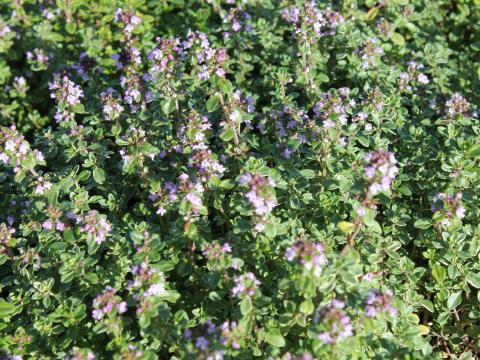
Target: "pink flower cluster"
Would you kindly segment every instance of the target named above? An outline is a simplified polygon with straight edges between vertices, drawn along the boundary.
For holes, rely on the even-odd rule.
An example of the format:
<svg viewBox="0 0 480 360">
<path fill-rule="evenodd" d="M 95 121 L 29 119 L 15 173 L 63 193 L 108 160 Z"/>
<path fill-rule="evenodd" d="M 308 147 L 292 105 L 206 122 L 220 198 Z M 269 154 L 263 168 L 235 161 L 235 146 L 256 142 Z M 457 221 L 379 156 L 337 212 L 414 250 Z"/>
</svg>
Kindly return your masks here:
<svg viewBox="0 0 480 360">
<path fill-rule="evenodd" d="M 91 351 L 87 349 L 81 349 L 74 347 L 74 348 L 70 350 L 68 354 L 66 355 L 65 360 L 94 360 L 96 359 L 96 355 Z"/>
<path fill-rule="evenodd" d="M 47 215 L 48 219 L 42 222 L 42 228 L 49 231 L 54 229 L 58 231 L 62 231 L 69 227 L 68 226 L 65 221 L 60 220 L 63 214 L 62 214 L 61 210 L 50 205 L 46 208 L 45 214 Z"/>
<path fill-rule="evenodd" d="M 196 349 L 198 351 L 204 356 L 197 357 L 199 358 L 211 360 L 219 360 L 223 359 L 224 351 L 222 348 L 230 348 L 236 350 L 240 349 L 240 342 L 244 334 L 244 329 L 234 321 L 225 321 L 221 326 L 216 326 L 211 320 L 207 320 L 205 323 L 190 329 L 187 329 L 184 333 L 184 338 L 193 342 Z"/>
<path fill-rule="evenodd" d="M 131 71 L 136 65 L 142 65 L 142 60 L 140 52 L 136 47 L 131 46 L 127 46 L 118 53 L 114 53 L 111 58 L 115 61 L 116 68 L 120 70 L 128 67 Z"/>
<path fill-rule="evenodd" d="M 172 76 L 176 71 L 182 58 L 183 53 L 183 49 L 181 41 L 179 38 L 172 38 L 166 39 L 158 37 L 157 40 L 157 46 L 149 52 L 148 57 L 152 64 L 149 70 L 149 76 L 151 79 L 155 79 L 161 76 L 163 78 L 168 79 L 172 78 Z"/>
<path fill-rule="evenodd" d="M 251 25 L 246 24 L 247 20 L 251 18 L 250 14 L 244 10 L 240 7 L 235 7 L 230 9 L 228 15 L 224 18 L 223 22 L 229 25 L 231 29 L 231 31 L 235 32 L 239 32 L 242 28 L 248 33 L 252 31 Z M 231 35 L 227 32 L 224 32 L 224 37 L 228 37 Z"/>
<path fill-rule="evenodd" d="M 96 60 L 88 55 L 86 52 L 82 52 L 79 57 L 79 62 L 70 66 L 71 71 L 73 72 L 84 81 L 89 81 L 90 77 L 89 73 L 94 69 L 97 64 Z"/>
<path fill-rule="evenodd" d="M 152 306 L 149 300 L 153 297 L 161 296 L 166 294 L 165 281 L 165 277 L 163 273 L 158 271 L 146 262 L 142 262 L 141 264 L 132 266 L 131 271 L 134 279 L 129 281 L 127 287 L 133 294 L 133 299 L 138 301 L 138 306 L 136 311 L 139 315 L 143 313 Z"/>
<path fill-rule="evenodd" d="M 6 24 L 3 23 L 3 20 L 0 24 L 0 38 L 6 37 L 4 36 L 7 35 L 7 34 L 12 32 L 11 27 Z"/>
<path fill-rule="evenodd" d="M 41 176 L 40 176 L 33 181 L 34 187 L 34 194 L 37 195 L 43 195 L 47 189 L 48 190 L 51 189 L 52 185 L 52 183 L 43 177 Z"/>
<path fill-rule="evenodd" d="M 124 76 L 120 76 L 120 83 L 124 91 L 124 102 L 130 106 L 130 111 L 135 114 L 139 108 L 143 108 L 145 105 L 145 100 L 142 95 L 143 88 L 142 84 L 141 79 L 138 75 L 132 72 Z"/>
<path fill-rule="evenodd" d="M 178 186 L 171 182 L 166 182 L 165 185 L 155 192 L 152 192 L 149 197 L 149 198 L 154 204 L 157 209 L 156 213 L 162 216 L 167 212 L 167 208 L 171 207 L 178 199 L 177 191 L 178 193 Z"/>
<path fill-rule="evenodd" d="M 402 72 L 399 77 L 400 77 L 400 90 L 406 90 L 410 91 L 413 89 L 409 82 L 418 83 L 422 85 L 427 85 L 430 81 L 427 75 L 420 71 L 424 68 L 424 65 L 416 62 L 417 61 L 408 61 L 408 72 Z"/>
<path fill-rule="evenodd" d="M 189 166 L 197 169 L 199 178 L 202 182 L 206 182 L 213 176 L 218 176 L 222 175 L 225 171 L 225 167 L 216 159 L 210 149 L 206 149 L 193 152 L 189 160 Z"/>
<path fill-rule="evenodd" d="M 350 89 L 346 87 L 338 89 L 338 93 L 328 93 L 322 92 L 320 95 L 320 99 L 315 105 L 313 109 L 315 116 L 321 118 L 323 121 L 323 126 L 325 129 L 336 128 L 347 125 L 348 117 L 356 103 L 355 99 L 348 100 L 348 96 L 350 93 Z"/>
<path fill-rule="evenodd" d="M 452 118 L 458 115 L 465 116 L 467 116 L 470 108 L 470 104 L 462 95 L 458 93 L 454 93 L 450 98 L 445 104 L 447 116 L 451 117 Z"/>
<path fill-rule="evenodd" d="M 461 201 L 462 197 L 462 193 L 458 191 L 454 196 L 450 196 L 443 193 L 437 194 L 431 207 L 432 212 L 442 214 L 443 218 L 440 223 L 445 226 L 449 226 L 451 222 L 455 217 L 462 220 L 465 216 L 466 211 Z"/>
<path fill-rule="evenodd" d="M 327 263 L 327 259 L 325 255 L 325 251 L 323 245 L 319 243 L 313 243 L 306 240 L 299 240 L 294 246 L 287 248 L 285 253 L 285 257 L 288 261 L 292 261 L 298 258 L 301 264 L 307 271 L 311 271 L 317 276 L 321 274 L 323 268 Z"/>
<path fill-rule="evenodd" d="M 93 210 L 84 215 L 82 220 L 82 224 L 80 228 L 80 232 L 85 233 L 90 237 L 98 244 L 100 244 L 106 241 L 106 237 L 110 234 L 111 229 L 111 225 L 106 219 L 105 215 L 100 215 L 97 211 Z"/>
<path fill-rule="evenodd" d="M 379 292 L 378 290 L 372 289 L 365 299 L 365 308 L 366 316 L 371 318 L 377 316 L 378 314 L 386 312 L 393 316 L 397 315 L 397 310 L 392 306 L 393 294 L 391 290 L 388 290 L 383 293 Z"/>
<path fill-rule="evenodd" d="M 42 49 L 36 48 L 32 50 L 34 51 L 27 51 L 26 54 L 27 62 L 31 65 L 32 65 L 33 70 L 43 70 L 47 68 L 48 67 L 51 55 L 49 55 Z"/>
<path fill-rule="evenodd" d="M 191 206 L 194 213 L 198 213 L 198 211 L 203 205 L 201 194 L 203 194 L 204 190 L 203 186 L 198 182 L 190 182 L 188 174 L 182 173 L 179 177 L 180 182 L 179 187 L 179 191 L 185 194 L 184 198 Z"/>
<path fill-rule="evenodd" d="M 220 343 L 225 346 L 237 350 L 241 348 L 240 341 L 244 335 L 244 329 L 238 325 L 236 321 L 226 321 L 220 326 L 221 334 Z"/>
<path fill-rule="evenodd" d="M 96 320 L 101 320 L 106 315 L 110 313 L 115 313 L 122 314 L 126 312 L 128 308 L 126 301 L 122 301 L 120 297 L 117 294 L 117 290 L 109 286 L 107 286 L 102 294 L 98 295 L 93 301 L 93 305 L 94 309 L 92 312 L 92 317 Z"/>
<path fill-rule="evenodd" d="M 271 115 L 270 115 L 272 122 L 267 120 L 267 124 L 261 123 L 256 127 L 263 132 L 265 131 L 265 127 L 270 123 L 275 126 L 273 130 L 276 134 L 276 138 L 277 142 L 274 144 L 284 158 L 290 158 L 293 151 L 288 145 L 291 140 L 297 140 L 303 143 L 305 143 L 309 134 L 309 126 L 311 122 L 307 113 L 303 110 L 298 110 L 288 106 L 284 106 L 281 110 L 272 111 Z"/>
<path fill-rule="evenodd" d="M 238 265 L 234 258 L 233 260 L 230 255 L 232 251 L 231 245 L 227 242 L 221 244 L 217 241 L 213 241 L 205 246 L 203 250 L 203 254 L 208 261 L 207 268 L 212 271 L 217 271 L 231 267 L 238 270 Z"/>
<path fill-rule="evenodd" d="M 96 320 L 101 320 L 106 315 L 110 313 L 115 313 L 122 314 L 126 312 L 128 308 L 126 301 L 122 301 L 120 297 L 116 295 L 116 290 L 108 285 L 102 294 L 97 295 L 93 302 L 94 309 L 92 312 L 92 317 Z"/>
<path fill-rule="evenodd" d="M 234 280 L 235 285 L 232 289 L 231 292 L 233 296 L 241 298 L 248 297 L 253 297 L 258 289 L 260 282 L 255 276 L 252 272 L 248 272 L 248 273 L 238 276 Z"/>
<path fill-rule="evenodd" d="M 187 40 L 182 43 L 183 49 L 188 49 L 195 46 L 194 51 L 197 63 L 200 68 L 198 75 L 199 80 L 208 80 L 211 76 L 216 75 L 219 77 L 223 78 L 226 73 L 225 68 L 228 57 L 226 49 L 222 48 L 212 48 L 206 34 L 196 31 L 198 32 L 190 32 L 187 37 Z"/>
<path fill-rule="evenodd" d="M 13 227 L 6 225 L 8 224 L 2 223 L 0 225 L 0 244 L 7 246 L 12 238 L 16 231 L 17 230 Z"/>
<path fill-rule="evenodd" d="M 67 75 L 62 76 L 56 75 L 53 82 L 49 83 L 49 88 L 51 92 L 50 96 L 56 100 L 57 104 L 57 111 L 55 115 L 55 119 L 57 122 L 74 120 L 74 113 L 73 108 L 80 103 L 80 98 L 84 96 L 82 88 L 69 79 Z"/>
<path fill-rule="evenodd" d="M 14 174 L 20 170 L 21 161 L 26 160 L 28 155 L 32 154 L 37 163 L 44 163 L 44 157 L 42 153 L 36 149 L 32 150 L 29 143 L 25 140 L 23 135 L 16 129 L 15 125 L 11 125 L 10 127 L 0 127 L 0 163 L 13 165 Z"/>
<path fill-rule="evenodd" d="M 124 27 L 124 31 L 126 38 L 130 40 L 131 34 L 136 27 L 141 23 L 141 19 L 133 12 L 131 11 L 127 11 L 121 8 L 117 8 L 115 12 L 114 18 L 116 22 L 118 22 L 123 23 Z"/>
<path fill-rule="evenodd" d="M 205 150 L 209 148 L 205 141 L 207 136 L 207 131 L 211 130 L 212 126 L 209 121 L 207 116 L 202 116 L 196 112 L 192 111 L 187 117 L 184 123 L 180 125 L 179 130 L 179 134 L 180 142 L 184 147 L 189 146 L 193 150 Z"/>
<path fill-rule="evenodd" d="M 27 81 L 26 80 L 23 76 L 18 76 L 20 77 L 14 77 L 13 87 L 20 97 L 21 96 L 25 96 L 28 89 Z"/>
<path fill-rule="evenodd" d="M 316 313 L 314 318 L 314 322 L 319 324 L 323 331 L 318 334 L 318 339 L 326 344 L 335 343 L 353 335 L 353 328 L 350 317 L 344 312 L 345 302 L 334 299 L 328 306 L 319 309 Z"/>
<path fill-rule="evenodd" d="M 271 178 L 262 176 L 263 175 L 257 174 L 253 175 L 249 173 L 245 173 L 240 178 L 240 185 L 247 185 L 249 189 L 245 196 L 253 207 L 255 214 L 263 218 L 264 217 L 271 212 L 276 205 L 276 200 L 274 192 L 275 182 Z"/>
<path fill-rule="evenodd" d="M 388 191 L 398 171 L 396 164 L 397 162 L 393 153 L 379 149 L 364 156 L 364 159 L 367 163 L 364 169 L 365 176 L 369 184 L 368 191 L 373 196 L 383 191 Z"/>
<path fill-rule="evenodd" d="M 193 150 L 189 157 L 189 167 L 194 168 L 198 171 L 198 178 L 204 183 L 208 181 L 212 176 L 219 176 L 224 173 L 225 167 L 215 158 L 206 141 L 208 134 L 212 128 L 211 124 L 206 116 L 201 116 L 196 112 L 192 111 L 187 117 L 184 123 L 179 128 L 180 143 L 184 149 Z"/>
<path fill-rule="evenodd" d="M 120 116 L 124 109 L 124 108 L 121 104 L 121 98 L 119 94 L 112 88 L 108 88 L 108 89 L 100 94 L 100 98 L 103 106 L 102 110 L 104 115 L 105 120 L 116 120 Z"/>
<path fill-rule="evenodd" d="M 361 57 L 362 63 L 362 68 L 367 69 L 371 68 L 375 63 L 376 59 L 382 56 L 384 52 L 383 48 L 379 44 L 377 37 L 373 37 L 363 42 L 359 49 L 357 49 L 357 54 Z"/>
<path fill-rule="evenodd" d="M 129 281 L 127 288 L 138 293 L 133 297 L 136 299 L 142 298 L 146 298 L 152 296 L 157 296 L 164 295 L 166 291 L 165 288 L 165 278 L 163 273 L 155 269 L 145 262 L 143 262 L 139 265 L 132 266 L 131 271 L 133 275 L 133 280 Z"/>
<path fill-rule="evenodd" d="M 222 245 L 216 241 L 207 245 L 207 246 L 203 252 L 203 254 L 206 258 L 211 259 L 217 259 L 221 257 L 225 254 L 227 253 L 231 253 L 232 249 L 229 243 L 225 243 Z"/>
<path fill-rule="evenodd" d="M 320 10 L 317 5 L 316 0 L 306 1 L 301 9 L 300 8 L 293 6 L 284 9 L 282 15 L 285 20 L 293 24 L 294 28 L 294 35 L 306 42 L 312 44 L 316 42 L 318 38 L 324 35 L 333 35 L 335 28 L 345 21 L 344 20 L 343 16 L 339 13 L 330 9 Z"/>
</svg>

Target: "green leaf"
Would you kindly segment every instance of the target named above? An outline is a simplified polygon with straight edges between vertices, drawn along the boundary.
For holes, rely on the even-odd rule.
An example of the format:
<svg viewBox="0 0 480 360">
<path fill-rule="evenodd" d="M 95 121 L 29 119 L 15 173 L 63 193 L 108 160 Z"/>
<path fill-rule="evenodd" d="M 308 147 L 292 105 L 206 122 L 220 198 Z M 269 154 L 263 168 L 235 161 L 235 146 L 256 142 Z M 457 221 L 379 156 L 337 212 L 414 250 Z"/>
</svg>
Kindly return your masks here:
<svg viewBox="0 0 480 360">
<path fill-rule="evenodd" d="M 227 142 L 233 139 L 234 137 L 234 132 L 232 128 L 230 127 L 228 127 L 225 131 L 221 133 L 220 137 L 223 141 Z"/>
<path fill-rule="evenodd" d="M 401 47 L 405 46 L 405 41 L 404 37 L 400 34 L 395 32 L 392 36 L 391 39 L 394 43 Z"/>
<path fill-rule="evenodd" d="M 447 308 L 450 310 L 452 310 L 459 306 L 462 300 L 462 291 L 454 293 L 451 295 L 450 295 L 447 301 Z"/>
<path fill-rule="evenodd" d="M 231 82 L 227 79 L 220 79 L 219 82 L 219 87 L 220 89 L 223 93 L 228 95 L 231 94 L 233 90 L 233 86 Z"/>
<path fill-rule="evenodd" d="M 366 137 L 362 136 L 357 136 L 356 138 L 360 143 L 362 145 L 365 147 L 369 147 L 369 141 Z"/>
<path fill-rule="evenodd" d="M 22 181 L 25 177 L 25 171 L 21 170 L 17 172 L 14 177 L 15 182 L 17 182 L 17 183 Z"/>
<path fill-rule="evenodd" d="M 75 241 L 75 237 L 73 231 L 69 229 L 68 229 L 64 231 L 63 235 L 63 239 L 67 242 L 73 242 Z"/>
<path fill-rule="evenodd" d="M 253 309 L 252 301 L 251 298 L 247 297 L 240 302 L 240 310 L 242 314 L 243 315 L 245 316 L 251 313 Z"/>
<path fill-rule="evenodd" d="M 218 109 L 220 104 L 219 100 L 217 96 L 211 96 L 206 103 L 206 110 L 209 112 L 213 112 Z"/>
<path fill-rule="evenodd" d="M 11 304 L 12 303 L 7 302 L 2 299 L 2 301 L 0 301 L 0 318 L 7 318 L 14 313 L 16 309 L 15 305 Z"/>
<path fill-rule="evenodd" d="M 103 184 L 105 180 L 105 172 L 103 169 L 96 167 L 95 168 L 93 171 L 93 177 L 96 183 L 97 182 L 99 184 Z"/>
<path fill-rule="evenodd" d="M 422 306 L 426 308 L 426 309 L 432 313 L 434 312 L 434 306 L 432 302 L 428 300 L 422 300 L 421 305 L 422 303 Z"/>
<path fill-rule="evenodd" d="M 9 257 L 5 254 L 0 254 L 0 265 L 4 264 L 5 262 L 9 260 Z"/>
<path fill-rule="evenodd" d="M 97 284 L 99 281 L 99 276 L 94 273 L 87 273 L 83 276 L 89 283 L 93 284 Z"/>
<path fill-rule="evenodd" d="M 75 22 L 71 21 L 65 24 L 65 30 L 70 34 L 75 34 L 76 30 L 76 26 Z"/>
<path fill-rule="evenodd" d="M 397 188 L 398 192 L 402 194 L 407 196 L 411 196 L 412 194 L 411 190 L 410 189 L 407 185 L 401 185 L 398 189 Z"/>
<path fill-rule="evenodd" d="M 143 154 L 150 157 L 153 156 L 157 155 L 160 151 L 157 147 L 154 146 L 149 143 L 145 143 L 140 145 L 139 144 L 138 148 Z"/>
<path fill-rule="evenodd" d="M 442 284 L 446 277 L 446 270 L 440 265 L 435 264 L 435 265 L 432 266 L 432 275 L 439 284 Z"/>
<path fill-rule="evenodd" d="M 180 293 L 174 290 L 166 290 L 164 294 L 160 296 L 159 297 L 171 303 L 175 303 L 181 296 Z"/>
<path fill-rule="evenodd" d="M 375 220 L 375 215 L 374 211 L 370 210 L 368 210 L 367 209 L 366 214 L 362 219 L 363 223 L 373 231 L 377 233 L 381 233 L 383 231 L 382 230 L 379 223 Z"/>
<path fill-rule="evenodd" d="M 365 15 L 365 20 L 368 21 L 372 21 L 377 15 L 379 11 L 380 10 L 376 7 L 374 7 L 370 9 L 369 10 Z"/>
<path fill-rule="evenodd" d="M 309 179 L 315 178 L 316 175 L 314 170 L 308 169 L 302 169 L 304 170 L 300 170 L 300 173 L 304 178 Z"/>
<path fill-rule="evenodd" d="M 480 144 L 476 144 L 469 148 L 468 152 L 468 156 L 471 157 L 480 157 Z"/>
<path fill-rule="evenodd" d="M 131 144 L 128 141 L 124 140 L 121 138 L 116 138 L 115 141 L 116 144 L 120 146 L 127 146 Z"/>
<path fill-rule="evenodd" d="M 272 239 L 276 237 L 277 236 L 278 224 L 275 224 L 271 222 L 268 222 L 265 226 L 264 232 L 267 238 Z"/>
<path fill-rule="evenodd" d="M 59 189 L 57 185 L 53 185 L 49 191 L 48 194 L 48 201 L 49 205 L 56 206 L 57 206 L 58 201 Z"/>
<path fill-rule="evenodd" d="M 144 238 L 143 234 L 139 232 L 135 231 L 131 231 L 129 234 L 130 238 L 137 244 L 141 244 L 143 242 Z"/>
<path fill-rule="evenodd" d="M 172 112 L 174 111 L 175 107 L 175 100 L 171 98 L 168 99 L 164 100 L 163 100 L 161 104 L 161 108 L 163 113 L 167 116 Z"/>
<path fill-rule="evenodd" d="M 278 329 L 272 329 L 266 333 L 265 336 L 265 341 L 272 346 L 277 347 L 281 347 L 285 346 L 285 341 Z"/>
<path fill-rule="evenodd" d="M 353 232 L 355 228 L 355 226 L 353 223 L 344 221 L 342 221 L 337 224 L 337 228 L 343 232 L 343 233 L 348 235 L 349 234 Z"/>
<path fill-rule="evenodd" d="M 78 114 L 82 114 L 86 113 L 85 110 L 85 109 L 84 105 L 80 103 L 81 104 L 78 104 L 73 107 L 73 111 Z"/>
<path fill-rule="evenodd" d="M 427 229 L 431 227 L 432 225 L 432 224 L 431 220 L 425 219 L 420 219 L 416 221 L 415 220 L 414 227 L 421 229 Z"/>
<path fill-rule="evenodd" d="M 427 335 L 429 333 L 430 329 L 428 326 L 422 325 L 417 325 L 418 331 L 419 329 L 420 334 L 425 335 Z"/>
<path fill-rule="evenodd" d="M 84 170 L 81 172 L 80 173 L 77 178 L 77 181 L 84 181 L 88 180 L 89 176 L 90 178 L 90 173 L 92 173 L 88 170 Z"/>
<path fill-rule="evenodd" d="M 316 78 L 317 81 L 321 83 L 325 83 L 330 81 L 329 77 L 327 75 L 323 73 L 319 73 Z"/>
<path fill-rule="evenodd" d="M 299 311 L 303 313 L 309 315 L 314 312 L 314 305 L 311 299 L 306 299 L 300 304 Z"/>
<path fill-rule="evenodd" d="M 476 288 L 480 288 L 480 274 L 473 273 L 469 273 L 466 278 L 468 282 L 469 283 Z"/>
</svg>

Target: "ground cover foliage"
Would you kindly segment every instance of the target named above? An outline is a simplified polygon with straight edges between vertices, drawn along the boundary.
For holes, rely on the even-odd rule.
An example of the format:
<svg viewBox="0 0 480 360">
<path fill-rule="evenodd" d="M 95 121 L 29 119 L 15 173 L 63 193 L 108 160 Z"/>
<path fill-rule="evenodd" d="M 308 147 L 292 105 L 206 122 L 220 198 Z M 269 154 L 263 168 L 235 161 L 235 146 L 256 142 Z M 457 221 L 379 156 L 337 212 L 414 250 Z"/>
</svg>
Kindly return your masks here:
<svg viewBox="0 0 480 360">
<path fill-rule="evenodd" d="M 354 0 L 322 1 L 267 0 L 56 0 L 0 0 L 0 198 L 0 359 L 427 359 L 474 359 L 479 354 L 480 264 L 479 186 L 480 130 L 477 113 L 480 72 L 480 2 L 476 0 Z"/>
</svg>

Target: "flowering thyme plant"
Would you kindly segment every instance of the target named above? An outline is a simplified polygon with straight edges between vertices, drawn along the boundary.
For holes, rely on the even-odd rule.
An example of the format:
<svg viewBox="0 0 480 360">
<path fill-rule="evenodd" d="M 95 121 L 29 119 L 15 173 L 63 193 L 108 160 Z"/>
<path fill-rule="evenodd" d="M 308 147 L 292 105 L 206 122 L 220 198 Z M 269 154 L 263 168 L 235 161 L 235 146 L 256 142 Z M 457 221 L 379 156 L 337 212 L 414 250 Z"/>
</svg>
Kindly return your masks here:
<svg viewBox="0 0 480 360">
<path fill-rule="evenodd" d="M 0 359 L 209 359 L 276 359 L 280 360 L 349 359 L 474 359 L 480 357 L 480 263 L 480 126 L 478 118 L 480 71 L 477 54 L 480 42 L 480 2 L 476 0 L 342 0 L 336 1 L 302 0 L 0 0 L 0 193 Z"/>
</svg>

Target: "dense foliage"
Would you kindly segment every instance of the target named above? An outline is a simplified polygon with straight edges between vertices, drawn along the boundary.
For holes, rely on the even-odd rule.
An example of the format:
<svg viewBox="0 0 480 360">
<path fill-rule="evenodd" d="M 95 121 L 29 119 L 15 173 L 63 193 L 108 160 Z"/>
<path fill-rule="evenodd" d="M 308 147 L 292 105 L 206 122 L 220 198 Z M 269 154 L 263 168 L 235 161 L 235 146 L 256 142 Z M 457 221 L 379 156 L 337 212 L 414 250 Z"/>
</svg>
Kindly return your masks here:
<svg viewBox="0 0 480 360">
<path fill-rule="evenodd" d="M 477 116 L 480 82 L 480 0 L 95 0 L 0 0 L 0 189 L 0 350 L 0 359 L 404 359 L 472 359 L 480 355 L 480 224 L 480 128 Z"/>
</svg>

